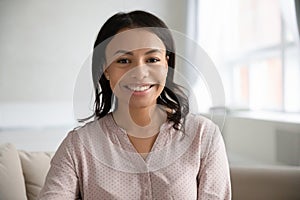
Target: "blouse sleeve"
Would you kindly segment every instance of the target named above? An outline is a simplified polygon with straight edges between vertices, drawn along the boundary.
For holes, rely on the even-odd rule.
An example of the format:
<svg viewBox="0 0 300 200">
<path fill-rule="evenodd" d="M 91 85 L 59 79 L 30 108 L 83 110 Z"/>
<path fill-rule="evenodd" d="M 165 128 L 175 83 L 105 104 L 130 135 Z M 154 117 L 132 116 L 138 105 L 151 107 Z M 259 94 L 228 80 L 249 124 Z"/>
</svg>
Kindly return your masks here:
<svg viewBox="0 0 300 200">
<path fill-rule="evenodd" d="M 75 131 L 71 131 L 61 144 L 51 161 L 51 165 L 45 181 L 45 183 L 39 195 L 38 199 L 41 200 L 62 200 L 60 199 L 69 200 L 80 199 L 79 190 L 78 177 L 75 168 L 75 163 L 74 159 L 75 155 L 74 146 L 74 139 L 73 139 Z"/>
<path fill-rule="evenodd" d="M 224 142 L 219 128 L 215 125 L 215 131 L 210 134 L 205 135 L 208 138 L 202 138 L 204 142 L 201 154 L 201 161 L 199 173 L 197 178 L 198 184 L 198 199 L 228 200 L 232 199 L 231 198 L 231 187 L 229 167 L 228 161 L 225 148 Z"/>
</svg>

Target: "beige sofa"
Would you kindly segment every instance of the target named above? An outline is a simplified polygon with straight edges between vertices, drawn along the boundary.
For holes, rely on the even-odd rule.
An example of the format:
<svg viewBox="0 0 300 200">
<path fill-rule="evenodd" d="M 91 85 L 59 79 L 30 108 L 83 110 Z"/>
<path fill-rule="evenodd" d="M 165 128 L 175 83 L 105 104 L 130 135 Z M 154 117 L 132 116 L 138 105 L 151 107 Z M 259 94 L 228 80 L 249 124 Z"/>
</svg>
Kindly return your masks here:
<svg viewBox="0 0 300 200">
<path fill-rule="evenodd" d="M 49 164 L 53 153 L 37 152 L 27 152 L 18 150 L 11 144 L 2 144 L 0 147 L 0 200 L 32 200 L 36 198 L 43 184 L 46 175 L 49 168 Z M 300 168 L 296 167 L 247 167 L 231 166 L 231 173 L 233 196 L 233 200 L 300 200 Z"/>
<path fill-rule="evenodd" d="M 51 157 L 53 156 L 53 153 L 38 152 L 34 152 L 18 151 L 13 144 L 2 144 L 0 147 L 0 200 L 32 200 L 36 199 L 39 192 L 44 182 L 47 172 L 49 169 Z"/>
<path fill-rule="evenodd" d="M 230 166 L 231 175 L 232 189 L 233 196 L 233 200 L 300 200 L 300 167 L 276 166 L 255 166 L 251 167 L 245 166 Z"/>
</svg>

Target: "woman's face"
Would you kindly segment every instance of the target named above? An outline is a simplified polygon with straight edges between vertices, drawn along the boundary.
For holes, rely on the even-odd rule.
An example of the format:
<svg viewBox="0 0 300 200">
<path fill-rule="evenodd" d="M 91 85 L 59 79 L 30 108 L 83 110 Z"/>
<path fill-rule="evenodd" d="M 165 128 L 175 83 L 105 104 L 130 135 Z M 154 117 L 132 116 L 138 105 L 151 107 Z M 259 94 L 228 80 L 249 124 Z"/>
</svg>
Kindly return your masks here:
<svg viewBox="0 0 300 200">
<path fill-rule="evenodd" d="M 106 64 L 104 72 L 106 77 L 110 82 L 110 86 L 115 95 L 118 97 L 119 106 L 124 105 L 129 105 L 130 108 L 143 108 L 154 105 L 156 104 L 156 100 L 164 88 L 168 69 L 168 64 L 166 54 L 166 49 L 163 43 L 154 33 L 141 29 L 128 29 L 121 32 L 114 37 L 107 46 L 106 51 Z"/>
</svg>

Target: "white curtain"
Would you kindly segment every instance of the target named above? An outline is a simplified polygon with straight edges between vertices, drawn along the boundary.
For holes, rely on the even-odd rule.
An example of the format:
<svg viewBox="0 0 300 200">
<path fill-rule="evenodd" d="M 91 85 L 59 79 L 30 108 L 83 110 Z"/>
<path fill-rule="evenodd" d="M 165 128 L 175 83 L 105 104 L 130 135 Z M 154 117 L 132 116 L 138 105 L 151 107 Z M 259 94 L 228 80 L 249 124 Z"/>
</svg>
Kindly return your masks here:
<svg viewBox="0 0 300 200">
<path fill-rule="evenodd" d="M 188 0 L 187 11 L 187 36 L 195 42 L 188 42 L 186 45 L 186 57 L 193 66 L 195 68 L 200 72 L 201 76 L 195 79 L 193 87 L 194 91 L 197 91 L 195 95 L 200 108 L 200 112 L 209 112 L 212 120 L 222 129 L 224 121 L 225 111 L 225 94 L 222 80 L 220 76 L 219 68 L 216 64 L 214 55 L 216 52 L 214 48 L 220 44 L 221 35 L 222 21 L 219 16 L 223 14 L 220 7 L 217 11 L 219 14 L 210 11 L 223 5 L 222 0 Z M 213 38 L 215 46 L 212 48 L 208 45 L 206 41 L 210 41 L 210 45 Z M 219 115 L 219 119 L 213 117 L 214 113 Z M 198 30 L 202 29 L 202 31 Z"/>
<path fill-rule="evenodd" d="M 200 9 L 199 7 L 200 3 L 198 3 L 202 0 L 188 0 L 187 10 L 186 14 L 187 12 L 187 36 L 196 41 L 198 40 L 198 24 L 199 14 L 198 10 Z"/>
</svg>

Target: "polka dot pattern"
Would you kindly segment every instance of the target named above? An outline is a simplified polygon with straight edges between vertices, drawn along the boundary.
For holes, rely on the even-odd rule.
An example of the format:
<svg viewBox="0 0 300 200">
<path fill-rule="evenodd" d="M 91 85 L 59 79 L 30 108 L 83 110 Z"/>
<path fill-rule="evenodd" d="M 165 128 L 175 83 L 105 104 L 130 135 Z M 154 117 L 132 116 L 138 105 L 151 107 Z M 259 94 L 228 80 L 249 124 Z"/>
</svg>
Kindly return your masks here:
<svg viewBox="0 0 300 200">
<path fill-rule="evenodd" d="M 140 199 L 145 200 L 149 199 L 162 200 L 175 199 L 182 200 L 203 199 L 205 200 L 214 199 L 226 200 L 231 199 L 231 187 L 228 163 L 223 139 L 218 127 L 209 120 L 200 116 L 189 114 L 186 120 L 187 133 L 194 131 L 196 133 L 190 145 L 184 153 L 172 163 L 156 170 L 132 173 L 116 170 L 113 165 L 116 155 L 110 152 L 110 149 L 101 149 L 101 145 L 97 151 L 90 149 L 92 145 L 98 145 L 96 134 L 104 134 L 109 141 L 117 147 L 130 152 L 136 152 L 124 131 L 118 128 L 110 115 L 103 118 L 85 125 L 88 129 L 81 128 L 71 131 L 61 144 L 51 162 L 51 167 L 47 176 L 45 184 L 40 194 L 39 199 L 45 200 L 66 199 L 83 199 L 136 200 Z M 174 141 L 178 132 L 170 129 L 171 125 L 166 123 L 162 127 L 160 132 L 152 148 L 151 153 L 161 150 L 166 147 L 172 141 Z M 101 162 L 100 156 L 106 157 L 112 160 L 111 166 Z M 152 159 L 147 157 L 143 161 L 146 168 L 151 165 Z M 99 123 L 101 127 L 102 133 L 93 129 L 93 123 Z M 86 145 L 84 141 L 89 141 L 90 145 Z M 97 155 L 100 151 L 101 155 Z M 140 155 L 139 159 L 143 159 Z M 129 163 L 122 163 L 126 165 Z"/>
</svg>

